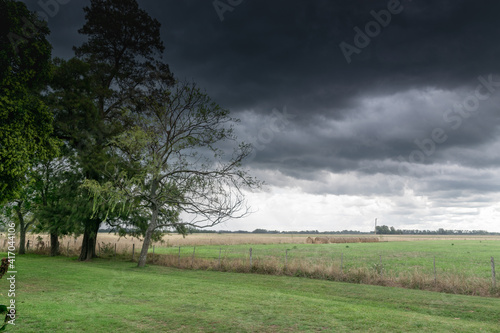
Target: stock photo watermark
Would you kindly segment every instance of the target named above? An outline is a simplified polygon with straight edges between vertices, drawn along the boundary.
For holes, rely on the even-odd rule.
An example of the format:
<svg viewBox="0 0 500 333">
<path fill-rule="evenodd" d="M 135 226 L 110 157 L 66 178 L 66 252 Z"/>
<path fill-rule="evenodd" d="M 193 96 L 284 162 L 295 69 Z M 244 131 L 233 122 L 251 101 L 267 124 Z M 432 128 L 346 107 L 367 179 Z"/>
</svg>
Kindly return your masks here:
<svg viewBox="0 0 500 333">
<path fill-rule="evenodd" d="M 25 17 L 21 18 L 23 25 L 21 29 L 21 35 L 11 32 L 7 35 L 10 42 L 13 46 L 16 53 L 19 53 L 18 46 L 23 43 L 28 42 L 38 34 L 40 28 L 41 28 L 40 24 L 44 21 L 48 22 L 50 18 L 52 18 L 58 14 L 60 9 L 60 6 L 68 4 L 71 0 L 39 0 L 37 3 L 42 10 L 36 12 L 37 16 L 39 17 L 40 21 L 32 22 Z"/>
<path fill-rule="evenodd" d="M 297 115 L 289 114 L 285 105 L 282 112 L 277 109 L 273 109 L 269 120 L 266 125 L 259 130 L 258 134 L 250 139 L 250 142 L 254 148 L 251 155 L 248 158 L 249 161 L 253 160 L 257 154 L 257 151 L 262 151 L 269 144 L 275 139 L 276 135 L 284 131 L 286 128 Z"/>
<path fill-rule="evenodd" d="M 353 54 L 358 54 L 371 43 L 371 39 L 375 38 L 382 32 L 382 28 L 386 28 L 391 23 L 393 15 L 399 14 L 404 10 L 404 6 L 402 5 L 400 0 L 389 0 L 387 4 L 387 9 L 383 9 L 377 12 L 374 10 L 370 11 L 370 15 L 375 19 L 368 21 L 364 26 L 364 31 L 356 25 L 353 29 L 356 34 L 353 36 L 353 44 L 342 41 L 339 46 L 348 64 L 352 63 L 352 58 Z"/>
<path fill-rule="evenodd" d="M 212 4 L 221 22 L 225 20 L 224 15 L 227 12 L 231 12 L 245 0 L 213 0 Z"/>
<path fill-rule="evenodd" d="M 8 271 L 9 277 L 6 278 L 9 284 L 8 296 L 10 299 L 9 303 L 7 307 L 7 313 L 6 317 L 8 324 L 15 325 L 16 315 L 16 276 L 17 272 L 15 266 L 15 254 L 16 234 L 15 223 L 8 223 L 8 231 L 7 235 L 8 243 L 8 269 L 11 271 Z"/>
<path fill-rule="evenodd" d="M 492 73 L 485 77 L 480 75 L 477 79 L 479 83 L 474 90 L 469 93 L 461 102 L 446 110 L 443 115 L 443 121 L 450 126 L 452 130 L 456 130 L 460 128 L 464 120 L 478 113 L 481 102 L 488 100 L 500 87 L 500 80 L 495 80 Z M 438 146 L 443 144 L 447 141 L 449 137 L 445 129 L 436 126 L 431 132 L 430 136 L 420 140 L 415 138 L 414 142 L 417 147 L 409 154 L 407 159 L 401 155 L 398 156 L 399 165 L 398 170 L 400 175 L 412 173 L 407 164 L 418 164 L 423 163 L 436 152 Z"/>
</svg>

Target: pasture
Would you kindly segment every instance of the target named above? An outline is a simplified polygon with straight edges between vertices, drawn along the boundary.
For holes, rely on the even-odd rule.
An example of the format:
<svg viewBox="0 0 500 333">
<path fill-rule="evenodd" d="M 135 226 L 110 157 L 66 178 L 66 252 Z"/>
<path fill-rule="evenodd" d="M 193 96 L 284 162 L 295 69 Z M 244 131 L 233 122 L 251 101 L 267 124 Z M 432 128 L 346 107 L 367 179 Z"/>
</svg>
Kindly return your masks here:
<svg viewBox="0 0 500 333">
<path fill-rule="evenodd" d="M 500 267 L 500 237 L 490 236 L 409 236 L 392 235 L 380 237 L 380 243 L 305 244 L 308 235 L 238 234 L 193 234 L 184 238 L 179 235 L 168 235 L 161 241 L 151 246 L 148 263 L 180 268 L 296 276 L 356 283 L 401 287 L 470 295 L 493 296 L 500 296 L 500 285 L 492 277 L 491 256 L 497 260 L 497 267 Z M 102 257 L 113 258 L 117 255 L 128 259 L 137 258 L 141 245 L 140 239 L 122 238 L 109 234 L 98 234 L 98 252 Z M 80 240 L 68 239 L 61 240 L 62 253 L 68 255 L 77 255 Z M 353 239 L 360 237 L 351 235 L 342 237 Z"/>
<path fill-rule="evenodd" d="M 171 266 L 245 272 L 249 271 L 270 274 L 302 276 L 339 281 L 404 287 L 473 295 L 500 296 L 498 285 L 492 279 L 491 257 L 496 257 L 500 263 L 500 240 L 474 240 L 446 239 L 441 240 L 407 242 L 351 243 L 329 244 L 294 244 L 210 245 L 175 247 L 167 247 L 155 246 L 155 256 L 150 259 Z"/>
<path fill-rule="evenodd" d="M 314 332 L 322 331 L 337 332 L 500 332 L 500 318 L 498 314 L 500 299 L 447 294 L 398 288 L 362 285 L 292 277 L 179 269 L 152 265 L 138 270 L 131 261 L 97 259 L 87 262 L 77 262 L 75 257 L 51 257 L 30 254 L 17 257 L 18 271 L 16 293 L 17 315 L 16 326 L 8 326 L 8 332 L 107 332 L 111 331 L 128 332 Z M 6 302 L 7 280 L 1 279 L 2 299 Z"/>
</svg>

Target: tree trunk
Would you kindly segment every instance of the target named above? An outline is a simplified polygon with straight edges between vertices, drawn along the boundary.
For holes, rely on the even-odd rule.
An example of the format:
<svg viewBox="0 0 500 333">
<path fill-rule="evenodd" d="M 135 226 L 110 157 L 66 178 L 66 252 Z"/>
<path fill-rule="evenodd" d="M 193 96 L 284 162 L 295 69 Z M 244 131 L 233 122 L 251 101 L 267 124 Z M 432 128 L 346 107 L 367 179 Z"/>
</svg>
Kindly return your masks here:
<svg viewBox="0 0 500 333">
<path fill-rule="evenodd" d="M 51 232 L 50 234 L 51 250 L 50 255 L 53 256 L 57 256 L 60 254 L 59 251 L 59 245 L 58 234 L 54 232 Z"/>
<path fill-rule="evenodd" d="M 97 242 L 96 243 L 97 235 L 100 225 L 101 221 L 94 219 L 89 219 L 85 225 L 84 235 L 82 243 L 81 253 L 78 259 L 80 261 L 90 260 L 97 257 L 95 250 Z"/>
<path fill-rule="evenodd" d="M 24 217 L 21 210 L 22 208 L 23 201 L 18 201 L 16 207 L 15 205 L 15 210 L 19 221 L 20 233 L 20 241 L 19 245 L 18 254 L 25 254 L 25 235 L 26 229 L 25 224 Z"/>
<path fill-rule="evenodd" d="M 138 267 L 144 267 L 146 263 L 149 247 L 152 235 L 155 230 L 157 226 L 157 220 L 159 209 L 155 202 L 151 207 L 151 219 L 145 234 L 144 240 L 139 259 L 138 263 Z M 152 197 L 154 197 L 158 183 L 157 181 L 153 180 L 151 190 Z"/>
<path fill-rule="evenodd" d="M 18 253 L 21 254 L 25 254 L 26 252 L 25 246 L 26 238 L 26 228 L 24 227 L 24 223 L 20 223 L 20 238 L 19 249 Z"/>
<path fill-rule="evenodd" d="M 136 266 L 140 267 L 144 267 L 146 263 L 148 250 L 149 250 L 149 246 L 151 241 L 151 237 L 156 227 L 151 222 L 146 231 L 145 235 L 144 240 L 139 258 L 138 265 Z"/>
</svg>

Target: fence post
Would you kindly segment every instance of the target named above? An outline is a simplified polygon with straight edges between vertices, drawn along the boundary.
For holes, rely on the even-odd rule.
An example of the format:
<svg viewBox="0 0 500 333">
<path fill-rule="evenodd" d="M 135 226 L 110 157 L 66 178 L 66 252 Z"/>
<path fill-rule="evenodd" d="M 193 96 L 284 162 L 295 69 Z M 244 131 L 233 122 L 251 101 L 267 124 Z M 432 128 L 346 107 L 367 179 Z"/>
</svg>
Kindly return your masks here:
<svg viewBox="0 0 500 333">
<path fill-rule="evenodd" d="M 434 275 L 434 281 L 436 285 L 437 283 L 437 279 L 436 266 L 435 255 L 433 258 Z"/>
<path fill-rule="evenodd" d="M 252 267 L 252 248 L 249 249 L 249 254 L 250 268 Z"/>
<path fill-rule="evenodd" d="M 29 251 L 30 241 L 30 240 L 27 241 L 26 249 L 27 253 Z"/>
<path fill-rule="evenodd" d="M 116 256 L 117 249 L 117 245 L 115 242 L 114 253 L 115 258 Z"/>
<path fill-rule="evenodd" d="M 133 250 L 132 257 L 132 261 L 134 261 L 135 251 L 135 244 L 133 244 Z"/>
<path fill-rule="evenodd" d="M 496 288 L 496 279 L 495 268 L 494 259 L 495 258 L 491 257 L 491 262 L 492 278 L 492 282 L 493 288 Z"/>
<path fill-rule="evenodd" d="M 383 271 L 382 264 L 381 255 L 379 255 L 379 262 L 380 272 L 380 276 L 383 277 Z"/>
<path fill-rule="evenodd" d="M 99 257 L 101 254 L 101 248 L 99 242 L 98 245 Z"/>
<path fill-rule="evenodd" d="M 193 248 L 192 261 L 192 269 L 194 267 L 194 263 L 195 253 L 195 247 Z"/>
<path fill-rule="evenodd" d="M 219 254 L 218 263 L 219 271 L 221 268 L 221 247 L 219 250 Z"/>
</svg>

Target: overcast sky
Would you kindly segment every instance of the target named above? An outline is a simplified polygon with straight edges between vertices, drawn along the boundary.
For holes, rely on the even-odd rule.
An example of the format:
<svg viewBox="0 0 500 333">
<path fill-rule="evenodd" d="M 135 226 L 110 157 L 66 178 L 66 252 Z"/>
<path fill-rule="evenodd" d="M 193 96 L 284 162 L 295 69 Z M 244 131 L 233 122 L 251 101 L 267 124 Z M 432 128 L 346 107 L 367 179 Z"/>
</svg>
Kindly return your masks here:
<svg viewBox="0 0 500 333">
<path fill-rule="evenodd" d="M 238 129 L 239 138 L 255 145 L 255 154 L 246 164 L 253 174 L 268 183 L 262 191 L 249 193 L 247 197 L 255 213 L 245 219 L 227 222 L 216 229 L 249 230 L 259 228 L 283 230 L 373 230 L 374 221 L 401 229 L 480 229 L 500 232 L 500 19 L 500 2 L 475 0 L 404 0 L 400 1 L 322 0 L 240 0 L 166 0 L 160 1 L 139 1 L 140 6 L 162 23 L 161 33 L 166 48 L 164 58 L 177 78 L 196 81 L 220 105 L 229 109 L 242 121 Z M 52 32 L 53 56 L 72 57 L 72 46 L 81 44 L 83 39 L 76 32 L 84 23 L 83 8 L 89 1 L 70 0 L 67 4 L 43 8 L 38 1 L 26 1 L 30 10 L 44 12 Z"/>
</svg>

